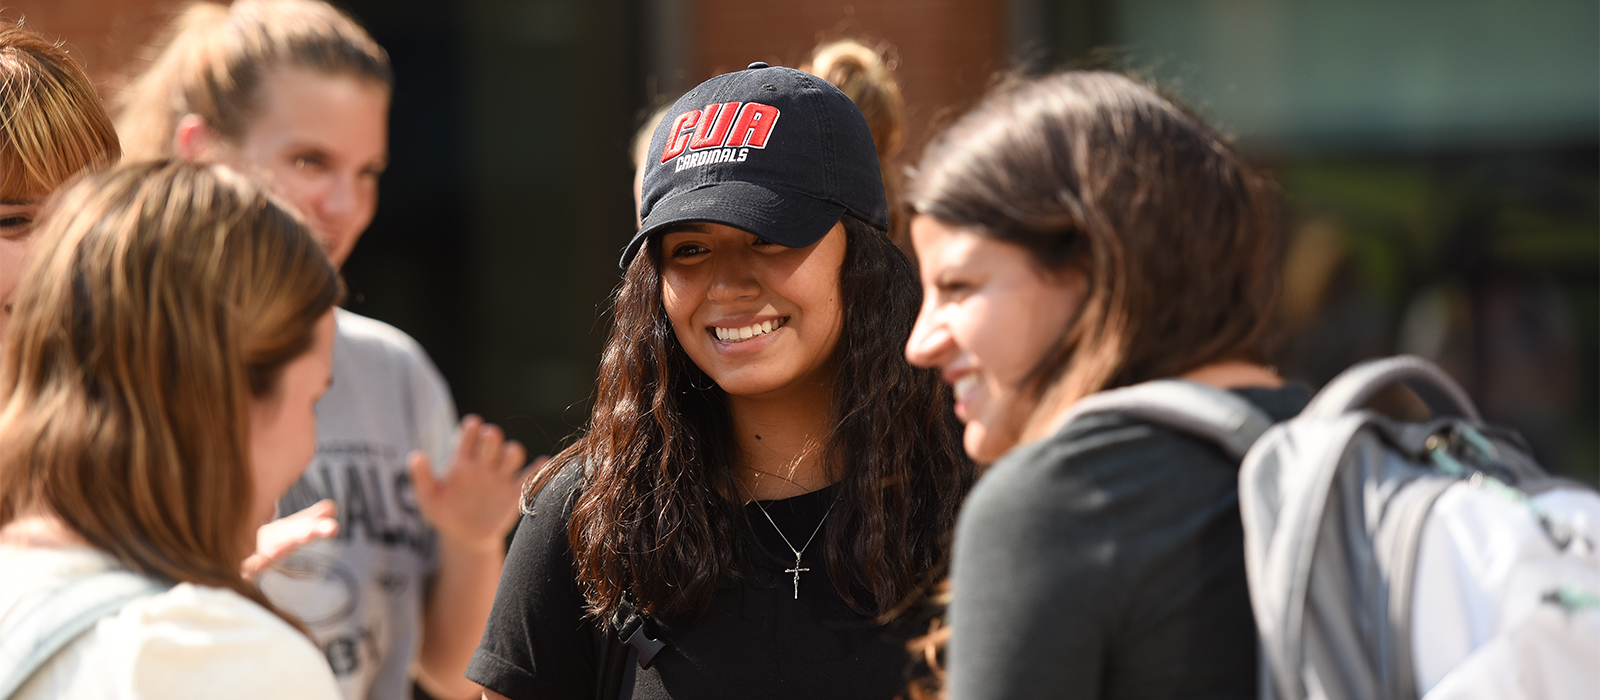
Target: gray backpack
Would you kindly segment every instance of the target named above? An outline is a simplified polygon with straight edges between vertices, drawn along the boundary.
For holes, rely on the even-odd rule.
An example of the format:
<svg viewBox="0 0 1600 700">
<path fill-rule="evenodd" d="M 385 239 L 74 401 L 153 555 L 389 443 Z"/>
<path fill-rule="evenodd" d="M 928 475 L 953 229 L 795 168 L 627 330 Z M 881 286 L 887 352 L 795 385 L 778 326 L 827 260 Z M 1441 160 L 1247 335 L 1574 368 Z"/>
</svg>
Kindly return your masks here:
<svg viewBox="0 0 1600 700">
<path fill-rule="evenodd" d="M 1538 507 L 1530 497 L 1556 489 L 1575 490 L 1579 500 L 1600 513 L 1600 496 L 1590 487 L 1551 477 L 1533 461 L 1527 448 L 1515 433 L 1485 426 L 1468 396 L 1440 368 L 1421 358 L 1401 356 L 1366 362 L 1348 369 L 1319 392 L 1300 415 L 1277 425 L 1244 398 L 1220 389 L 1182 380 L 1162 380 L 1096 394 L 1078 403 L 1059 424 L 1085 414 L 1111 412 L 1205 438 L 1240 460 L 1240 509 L 1244 527 L 1247 572 L 1261 647 L 1260 695 L 1264 700 L 1416 698 L 1419 690 L 1413 660 L 1413 590 L 1419 543 L 1435 502 L 1451 487 L 1490 491 L 1521 509 L 1517 514 L 1542 528 L 1545 549 L 1569 559 L 1561 565 L 1589 583 L 1600 579 L 1591 536 Z M 1554 647 L 1581 655 L 1600 645 L 1594 631 L 1600 618 L 1600 591 L 1553 585 L 1536 604 L 1551 604 L 1566 613 L 1584 612 L 1583 627 L 1569 624 L 1558 633 L 1581 635 L 1576 644 L 1564 639 Z M 1402 421 L 1365 409 L 1369 402 L 1397 384 L 1408 388 L 1433 414 L 1428 421 Z M 1530 695 L 1586 697 L 1600 686 L 1570 687 L 1589 683 L 1582 658 L 1577 660 L 1579 675 L 1532 679 Z M 1512 668 L 1511 675 L 1543 674 L 1543 669 Z"/>
<path fill-rule="evenodd" d="M 133 600 L 165 591 L 172 586 L 126 570 L 112 569 L 75 580 L 48 594 L 31 610 L 14 617 L 6 625 L 0 625 L 0 700 L 8 700 L 41 668 L 62 649 L 89 630 L 101 619 L 116 613 Z"/>
</svg>

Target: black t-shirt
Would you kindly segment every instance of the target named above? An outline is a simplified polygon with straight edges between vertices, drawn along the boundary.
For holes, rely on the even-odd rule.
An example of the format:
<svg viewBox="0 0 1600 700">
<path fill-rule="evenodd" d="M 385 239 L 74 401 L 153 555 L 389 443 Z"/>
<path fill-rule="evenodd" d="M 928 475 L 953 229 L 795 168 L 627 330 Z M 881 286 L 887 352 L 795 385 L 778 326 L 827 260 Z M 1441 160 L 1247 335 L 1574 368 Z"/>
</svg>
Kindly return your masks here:
<svg viewBox="0 0 1600 700">
<path fill-rule="evenodd" d="M 649 669 L 637 671 L 633 697 L 639 700 L 663 698 L 854 698 L 887 700 L 904 690 L 908 658 L 905 645 L 912 631 L 907 624 L 878 625 L 848 607 L 828 576 L 822 550 L 828 524 L 822 520 L 835 498 L 835 487 L 764 504 L 772 519 L 798 548 L 822 521 L 823 530 L 805 551 L 797 600 L 793 583 L 794 555 L 754 503 L 746 508 L 752 537 L 745 583 L 730 583 L 717 591 L 708 614 L 691 622 L 666 622 L 660 633 L 669 646 L 658 655 Z M 558 475 L 537 497 L 533 515 L 524 515 L 511 546 L 484 636 L 465 675 L 470 679 L 509 698 L 592 700 L 603 646 L 596 621 L 584 614 L 582 590 L 576 579 L 567 533 L 571 504 L 580 482 L 576 468 Z"/>
<path fill-rule="evenodd" d="M 1247 588 L 1237 493 L 1238 463 L 1201 438 L 1103 413 L 1076 420 L 1051 437 L 1017 449 L 997 462 L 974 488 L 959 517 L 952 566 L 953 601 L 948 614 L 953 629 L 948 651 L 950 697 L 954 700 L 1048 698 L 1255 698 L 1257 641 Z M 1279 421 L 1298 413 L 1310 398 L 1304 386 L 1292 385 L 1277 390 L 1247 389 L 1236 391 Z"/>
</svg>

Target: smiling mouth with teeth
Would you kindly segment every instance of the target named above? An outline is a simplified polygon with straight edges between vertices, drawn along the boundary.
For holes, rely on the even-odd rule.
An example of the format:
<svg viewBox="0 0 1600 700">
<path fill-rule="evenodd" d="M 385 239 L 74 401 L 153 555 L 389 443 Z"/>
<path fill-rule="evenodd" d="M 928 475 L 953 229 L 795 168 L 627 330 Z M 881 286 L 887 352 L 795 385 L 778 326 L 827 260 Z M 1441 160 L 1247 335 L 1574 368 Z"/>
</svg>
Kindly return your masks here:
<svg viewBox="0 0 1600 700">
<path fill-rule="evenodd" d="M 719 341 L 734 343 L 740 342 L 767 334 L 784 326 L 788 320 L 788 316 L 754 324 L 740 328 L 710 327 Z"/>
<path fill-rule="evenodd" d="M 980 378 L 977 372 L 963 376 L 953 384 L 952 389 L 957 401 L 964 400 L 975 389 L 979 386 Z"/>
</svg>

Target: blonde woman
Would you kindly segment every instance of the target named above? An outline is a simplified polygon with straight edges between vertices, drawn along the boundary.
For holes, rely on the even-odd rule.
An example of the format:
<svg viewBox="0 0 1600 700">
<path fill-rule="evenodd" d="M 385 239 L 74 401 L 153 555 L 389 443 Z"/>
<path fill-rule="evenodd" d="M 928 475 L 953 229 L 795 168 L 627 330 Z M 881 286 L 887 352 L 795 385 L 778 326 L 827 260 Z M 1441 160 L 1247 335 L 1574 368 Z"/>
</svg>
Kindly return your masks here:
<svg viewBox="0 0 1600 700">
<path fill-rule="evenodd" d="M 504 557 L 504 537 L 515 523 L 524 449 L 472 415 L 461 421 L 458 448 L 450 448 L 458 421 L 448 388 L 420 345 L 390 325 L 341 310 L 338 314 L 333 387 L 318 407 L 319 451 L 312 465 L 280 505 L 284 513 L 311 509 L 287 526 L 329 526 L 333 508 L 313 505 L 325 498 L 338 505 L 337 536 L 309 544 L 258 580 L 268 598 L 306 621 L 350 698 L 409 698 L 413 676 L 435 697 L 475 697 L 479 689 L 462 676 L 489 612 Z M 177 19 L 161 56 L 119 96 L 118 125 L 130 158 L 165 156 L 227 164 L 256 178 L 299 210 L 323 242 L 335 267 L 343 264 L 376 212 L 378 177 L 387 165 L 387 121 L 393 73 L 385 53 L 356 22 L 319 0 L 242 0 L 231 5 L 193 4 Z"/>
<path fill-rule="evenodd" d="M 40 247 L 19 285 L 0 375 L 0 546 L 0 695 L 23 700 L 63 697 L 171 698 L 204 696 L 338 698 L 335 680 L 308 637 L 239 575 L 239 561 L 254 548 L 255 529 L 273 514 L 274 501 L 302 472 L 316 446 L 314 403 L 329 382 L 334 306 L 343 291 L 336 273 L 303 223 L 242 177 L 217 167 L 150 162 L 90 177 L 63 193 L 39 231 Z M 89 628 L 74 637 L 68 625 L 40 622 L 69 608 L 78 597 L 130 584 L 131 599 L 83 619 Z M 53 636 L 72 640 L 30 674 L 14 666 Z"/>
<path fill-rule="evenodd" d="M 76 173 L 115 164 L 121 151 L 113 125 L 82 68 L 57 46 L 17 24 L 0 20 L 0 302 L 8 306 L 31 241 L 35 222 L 45 198 Z M 1 329 L 10 313 L 0 313 Z"/>
</svg>

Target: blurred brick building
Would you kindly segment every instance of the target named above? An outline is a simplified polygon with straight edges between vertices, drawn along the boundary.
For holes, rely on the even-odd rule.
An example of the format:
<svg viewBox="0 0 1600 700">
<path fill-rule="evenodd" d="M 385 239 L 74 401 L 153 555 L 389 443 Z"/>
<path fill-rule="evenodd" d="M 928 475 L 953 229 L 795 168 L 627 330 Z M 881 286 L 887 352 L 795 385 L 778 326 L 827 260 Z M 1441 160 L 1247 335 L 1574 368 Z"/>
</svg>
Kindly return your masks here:
<svg viewBox="0 0 1600 700">
<path fill-rule="evenodd" d="M 392 54 L 399 79 L 392 116 L 391 160 L 376 221 L 346 268 L 353 309 L 395 323 L 421 340 L 450 379 L 460 405 L 500 422 L 536 449 L 555 447 L 581 425 L 606 322 L 601 312 L 616 281 L 615 252 L 633 229 L 626 143 L 653 101 L 754 60 L 797 66 L 821 40 L 853 36 L 889 50 L 908 102 L 908 143 L 894 169 L 914 160 L 935 126 L 980 96 L 995 70 L 1102 64 L 1129 68 L 1187 99 L 1278 174 L 1287 202 L 1289 343 L 1281 363 L 1287 374 L 1315 384 L 1362 357 L 1405 351 L 1436 357 L 1469 387 L 1491 419 L 1523 429 L 1547 463 L 1593 481 L 1600 472 L 1600 61 L 1600 6 L 1592 0 L 1294 0 L 461 0 L 340 0 Z M 66 42 L 108 93 L 176 4 L 171 0 L 14 0 L 8 14 Z"/>
<path fill-rule="evenodd" d="M 378 217 L 345 268 L 353 309 L 394 323 L 421 340 L 449 379 L 462 409 L 483 413 L 537 449 L 550 449 L 580 425 L 605 327 L 599 311 L 618 278 L 614 252 L 633 231 L 626 143 L 656 100 L 672 98 L 709 76 L 759 60 L 797 67 L 819 41 L 850 37 L 884 48 L 897 72 L 907 101 L 908 139 L 902 154 L 917 153 L 936 119 L 972 102 L 1006 60 L 1009 4 L 1003 0 L 861 0 L 850 2 L 731 2 L 727 0 L 475 0 L 439 3 L 410 0 L 335 0 L 364 23 L 391 54 L 398 78 L 391 118 L 391 167 L 384 177 Z M 141 67 L 164 24 L 185 4 L 180 0 L 16 0 L 5 14 L 67 44 L 109 101 L 128 73 Z"/>
<path fill-rule="evenodd" d="M 657 2 L 618 3 L 615 10 L 632 15 L 638 38 L 633 72 L 642 72 L 647 95 L 675 96 L 702 79 L 761 60 L 777 65 L 800 66 L 819 42 L 840 38 L 859 38 L 888 52 L 907 99 L 911 134 L 906 152 L 918 152 L 932 120 L 970 102 L 980 93 L 992 74 L 1006 64 L 1010 5 L 1004 0 L 863 0 L 851 2 L 741 2 L 730 0 L 665 0 Z M 18 0 L 7 5 L 11 19 L 24 18 L 30 27 L 63 42 L 99 83 L 103 98 L 110 100 L 128 68 L 146 53 L 169 17 L 184 5 L 184 0 Z M 573 4 L 556 2 L 445 2 L 425 11 L 418 6 L 419 16 L 444 31 L 465 29 L 448 25 L 469 14 L 488 23 L 518 25 L 525 34 L 563 34 L 585 19 Z M 375 3 L 333 2 L 362 18 L 376 10 Z M 626 23 L 610 31 L 628 34 Z M 638 80 L 637 76 L 617 76 L 617 80 Z"/>
</svg>

